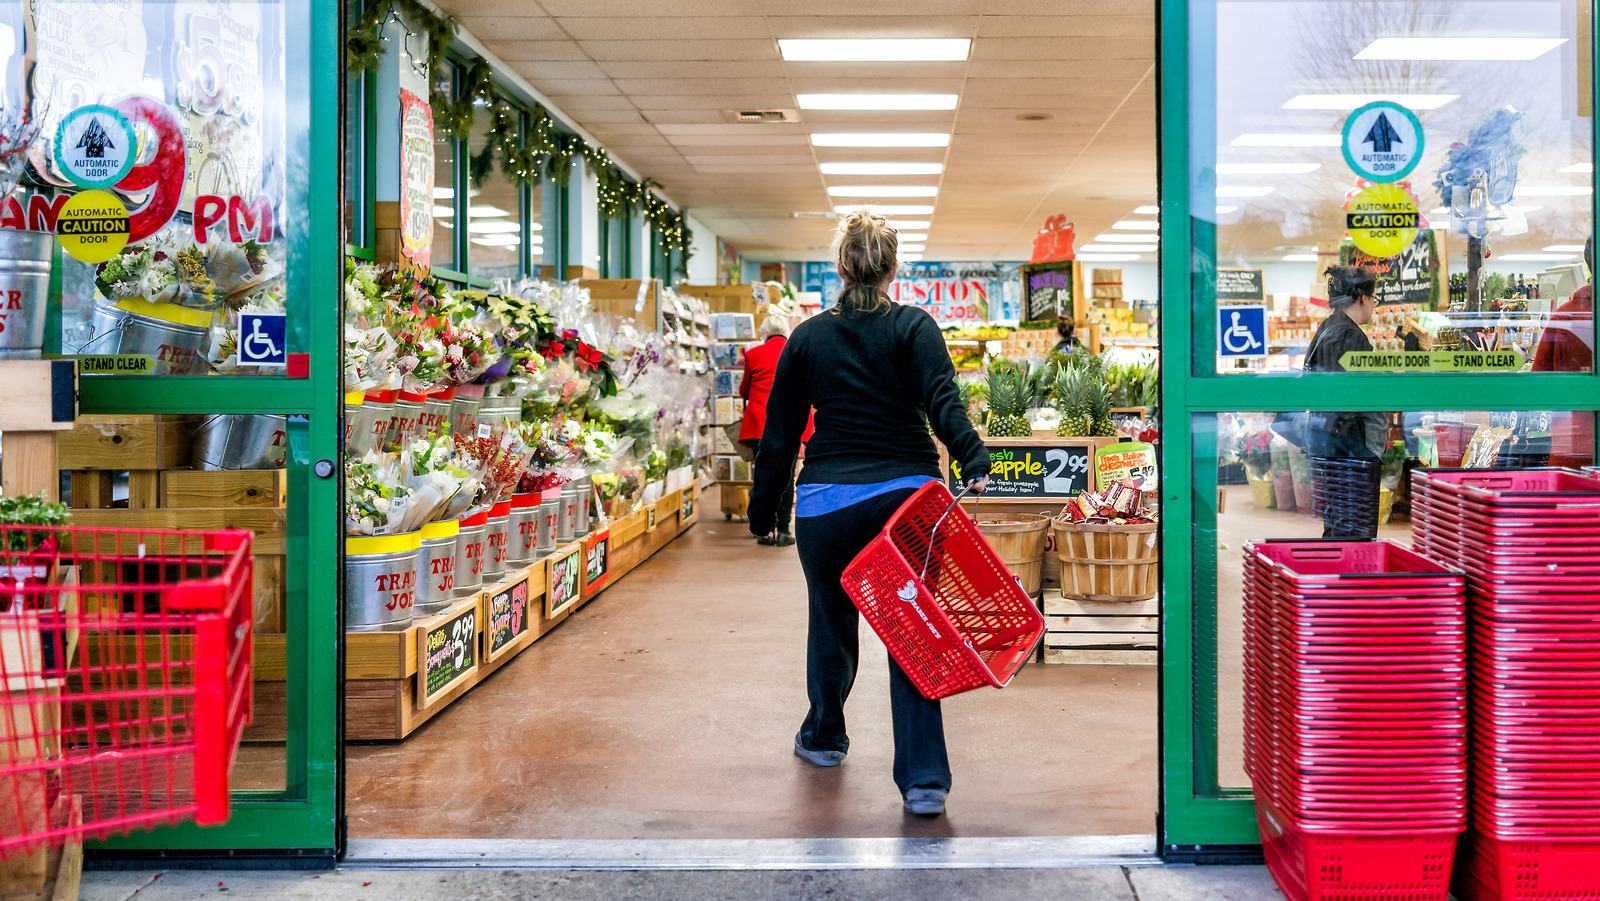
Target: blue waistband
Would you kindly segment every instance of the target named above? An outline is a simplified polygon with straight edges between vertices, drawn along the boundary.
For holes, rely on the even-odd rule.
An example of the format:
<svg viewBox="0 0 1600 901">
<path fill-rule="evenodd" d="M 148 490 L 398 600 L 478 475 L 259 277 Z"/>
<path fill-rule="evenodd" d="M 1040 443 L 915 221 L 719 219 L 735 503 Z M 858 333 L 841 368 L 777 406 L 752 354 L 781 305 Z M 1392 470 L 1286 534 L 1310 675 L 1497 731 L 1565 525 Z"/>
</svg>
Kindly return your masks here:
<svg viewBox="0 0 1600 901">
<path fill-rule="evenodd" d="M 797 486 L 795 514 L 797 518 L 817 517 L 838 511 L 878 496 L 904 488 L 917 489 L 936 478 L 919 474 L 882 482 L 859 484 L 810 484 Z"/>
</svg>

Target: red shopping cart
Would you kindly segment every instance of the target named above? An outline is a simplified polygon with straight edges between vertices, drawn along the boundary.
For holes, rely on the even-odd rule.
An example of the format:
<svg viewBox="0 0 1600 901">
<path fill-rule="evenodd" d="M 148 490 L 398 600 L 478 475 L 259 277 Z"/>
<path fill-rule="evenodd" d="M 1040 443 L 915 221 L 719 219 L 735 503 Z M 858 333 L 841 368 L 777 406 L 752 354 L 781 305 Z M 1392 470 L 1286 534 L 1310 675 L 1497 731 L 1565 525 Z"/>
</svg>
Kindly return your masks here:
<svg viewBox="0 0 1600 901">
<path fill-rule="evenodd" d="M 97 837 L 191 819 L 203 825 L 223 822 L 229 813 L 229 771 L 251 712 L 252 536 L 248 531 L 168 531 L 0 526 L 0 858 L 29 852 L 76 837 Z"/>
<path fill-rule="evenodd" d="M 959 500 L 940 482 L 934 480 L 913 493 L 886 524 L 881 534 L 864 548 L 846 569 L 840 583 L 897 663 L 925 697 L 936 700 L 986 685 L 1004 688 L 1026 662 L 1045 634 L 1043 615 L 981 535 L 973 519 L 958 509 Z"/>
</svg>

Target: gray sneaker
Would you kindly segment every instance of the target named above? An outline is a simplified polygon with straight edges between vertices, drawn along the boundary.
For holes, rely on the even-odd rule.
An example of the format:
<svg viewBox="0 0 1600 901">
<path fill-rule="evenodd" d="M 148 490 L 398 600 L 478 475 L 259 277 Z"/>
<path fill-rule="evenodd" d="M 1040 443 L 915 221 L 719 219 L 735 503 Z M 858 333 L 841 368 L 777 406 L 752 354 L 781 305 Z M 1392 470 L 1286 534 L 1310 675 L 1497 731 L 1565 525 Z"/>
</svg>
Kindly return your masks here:
<svg viewBox="0 0 1600 901">
<path fill-rule="evenodd" d="M 919 816 L 935 817 L 943 814 L 948 794 L 947 790 L 933 787 L 913 787 L 904 794 L 904 808 L 906 812 Z"/>
<path fill-rule="evenodd" d="M 830 750 L 826 751 L 811 750 L 803 746 L 798 735 L 795 740 L 794 749 L 795 755 L 818 767 L 838 767 L 844 760 L 847 752 Z"/>
</svg>

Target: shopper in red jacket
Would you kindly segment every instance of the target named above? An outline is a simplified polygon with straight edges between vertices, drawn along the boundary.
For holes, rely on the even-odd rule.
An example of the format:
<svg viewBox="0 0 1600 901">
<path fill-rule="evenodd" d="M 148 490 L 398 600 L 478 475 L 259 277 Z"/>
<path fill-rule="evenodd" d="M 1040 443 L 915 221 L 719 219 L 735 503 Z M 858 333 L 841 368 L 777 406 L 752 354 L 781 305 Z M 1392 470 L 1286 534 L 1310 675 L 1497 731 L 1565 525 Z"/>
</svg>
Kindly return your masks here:
<svg viewBox="0 0 1600 901">
<path fill-rule="evenodd" d="M 767 417 L 767 406 L 778 362 L 786 345 L 789 332 L 788 323 L 783 318 L 769 316 L 761 325 L 762 344 L 751 347 L 746 353 L 744 374 L 739 393 L 746 401 L 739 436 L 740 443 L 752 448 L 759 448 Z M 759 544 L 786 546 L 795 543 L 789 528 L 794 499 L 792 468 L 791 475 L 780 497 L 775 519 L 775 529 L 770 538 L 765 536 L 758 538 Z"/>
</svg>

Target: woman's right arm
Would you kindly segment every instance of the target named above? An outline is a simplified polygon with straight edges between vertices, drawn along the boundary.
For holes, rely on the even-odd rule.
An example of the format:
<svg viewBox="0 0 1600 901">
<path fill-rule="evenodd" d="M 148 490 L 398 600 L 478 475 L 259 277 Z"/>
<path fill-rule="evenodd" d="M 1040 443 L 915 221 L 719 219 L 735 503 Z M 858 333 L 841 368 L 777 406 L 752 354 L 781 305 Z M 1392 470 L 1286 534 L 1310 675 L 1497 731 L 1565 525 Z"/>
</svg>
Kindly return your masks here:
<svg viewBox="0 0 1600 901">
<path fill-rule="evenodd" d="M 967 415 L 955 378 L 955 369 L 942 335 L 933 319 L 919 309 L 915 313 L 910 340 L 912 373 L 917 382 L 928 418 L 936 436 L 944 443 L 954 460 L 960 463 L 962 480 L 968 482 L 989 474 L 991 467 L 989 453 Z"/>
<path fill-rule="evenodd" d="M 753 484 L 747 509 L 750 531 L 758 536 L 765 536 L 773 530 L 777 506 L 786 484 L 793 474 L 793 465 L 810 416 L 811 402 L 809 373 L 804 357 L 804 341 L 797 336 L 788 341 L 779 358 L 766 407 L 766 419 L 752 474 Z"/>
</svg>

